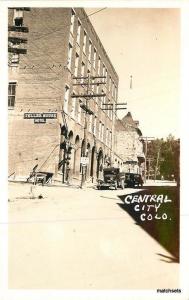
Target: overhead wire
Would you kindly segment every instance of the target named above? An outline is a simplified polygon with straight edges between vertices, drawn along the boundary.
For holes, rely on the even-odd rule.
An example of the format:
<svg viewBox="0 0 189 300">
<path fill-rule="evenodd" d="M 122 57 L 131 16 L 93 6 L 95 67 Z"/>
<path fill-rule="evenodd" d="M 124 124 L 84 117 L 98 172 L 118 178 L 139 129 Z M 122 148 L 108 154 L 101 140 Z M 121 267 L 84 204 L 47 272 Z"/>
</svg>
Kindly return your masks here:
<svg viewBox="0 0 189 300">
<path fill-rule="evenodd" d="M 53 34 L 60 31 L 64 30 L 65 28 L 70 26 L 70 21 L 68 25 L 67 23 L 66 25 L 62 23 L 59 24 L 58 27 L 62 26 L 62 28 L 58 28 L 48 33 L 42 35 L 32 40 L 35 41 L 36 41 L 42 38 L 51 35 L 49 34 Z M 82 21 L 93 15 L 98 13 L 108 8 L 106 7 L 103 8 L 98 10 L 90 14 L 86 15 L 87 16 L 80 19 Z"/>
<path fill-rule="evenodd" d="M 40 50 L 43 50 L 38 46 L 36 45 L 35 41 L 40 39 L 44 37 L 45 36 L 52 34 L 55 32 L 60 31 L 66 28 L 66 27 L 70 27 L 70 21 L 69 24 L 65 25 L 66 24 L 62 24 L 63 26 L 60 30 L 59 28 L 55 30 L 53 30 L 53 31 L 41 36 L 36 39 L 32 39 L 32 43 L 31 46 L 35 46 L 36 47 Z M 81 21 L 85 19 L 89 19 L 87 18 L 102 11 L 103 10 L 108 9 L 106 8 L 107 7 L 103 8 L 92 13 L 83 18 L 81 18 Z M 46 52 L 44 53 L 43 54 L 51 58 L 54 63 L 55 61 L 58 65 L 60 62 L 58 62 L 53 58 L 55 57 L 53 57 Z M 58 25 L 61 26 L 61 24 Z"/>
<path fill-rule="evenodd" d="M 60 29 L 59 27 L 57 30 L 53 30 L 53 31 L 38 37 L 38 38 L 32 40 L 33 43 L 33 41 L 37 41 L 39 40 L 45 36 L 47 36 L 54 33 L 62 30 L 66 27 L 70 26 L 70 22 L 69 24 L 65 26 L 65 25 Z M 91 16 L 100 12 L 105 9 L 107 8 L 103 8 L 99 10 L 92 13 L 81 19 L 81 20 L 86 19 L 90 16 Z M 50 66 L 46 64 L 46 63 L 45 61 L 45 65 L 47 65 L 47 66 L 52 72 L 58 76 L 61 74 L 62 76 L 62 72 L 60 72 L 58 73 L 53 70 L 49 67 Z M 54 64 L 55 62 L 58 63 L 60 63 L 54 60 L 54 57 L 51 56 L 47 53 L 44 54 L 49 57 L 53 60 Z M 48 86 L 54 89 L 55 89 L 59 90 L 62 94 L 62 90 L 58 88 L 55 86 L 50 86 L 50 85 Z M 33 46 L 40 50 L 40 51 L 43 50 L 34 43 L 30 46 Z M 53 81 L 54 82 L 58 80 L 60 80 L 62 79 L 58 79 Z M 34 54 L 34 50 L 33 52 L 30 48 L 30 52 L 31 50 Z M 116 116 L 118 115 L 115 112 Z M 28 67 L 30 66 L 28 65 L 27 65 Z M 27 58 L 29 61 L 28 57 Z"/>
<path fill-rule="evenodd" d="M 53 34 L 55 32 L 63 30 L 64 28 L 70 26 L 70 21 L 69 24 L 65 25 L 65 24 L 63 24 L 64 26 L 60 29 L 58 28 L 57 30 L 53 30 L 53 32 L 48 33 L 39 37 L 36 39 L 32 39 L 32 45 L 30 46 L 33 46 L 40 50 L 41 51 L 42 49 L 33 42 L 36 40 L 38 40 L 43 37 L 47 35 Z M 100 12 L 106 9 L 106 7 L 101 9 L 100 9 L 88 15 L 86 15 L 86 17 L 80 19 L 82 20 L 86 19 L 91 16 Z M 47 53 L 45 53 L 45 55 L 51 58 L 54 63 L 56 62 L 57 63 L 59 64 L 60 63 L 54 60 L 54 57 L 51 56 Z M 62 93 L 62 90 L 58 88 L 58 87 L 54 85 L 53 87 L 52 85 L 48 87 L 54 88 Z M 58 73 L 53 70 L 51 69 L 53 68 L 50 68 L 54 74 L 55 74 L 58 76 L 63 74 L 60 72 Z M 45 65 L 47 65 L 48 69 L 49 67 L 46 62 L 44 62 Z M 35 55 L 36 53 L 35 54 L 30 48 L 30 51 L 34 53 Z M 62 79 L 57 79 L 57 81 L 60 80 Z M 61 26 L 61 24 L 58 25 Z M 27 59 L 29 58 L 27 57 L 26 57 Z M 72 74 L 71 74 L 72 76 L 74 75 Z"/>
</svg>

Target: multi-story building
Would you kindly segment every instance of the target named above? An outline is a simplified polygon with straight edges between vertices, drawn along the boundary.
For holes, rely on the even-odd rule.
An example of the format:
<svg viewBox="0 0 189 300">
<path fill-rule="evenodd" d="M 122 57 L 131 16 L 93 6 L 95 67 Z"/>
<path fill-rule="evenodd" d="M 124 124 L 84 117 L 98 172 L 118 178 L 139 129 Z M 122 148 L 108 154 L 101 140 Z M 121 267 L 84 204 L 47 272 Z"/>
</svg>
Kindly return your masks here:
<svg viewBox="0 0 189 300">
<path fill-rule="evenodd" d="M 65 180 L 66 176 L 79 179 L 81 172 L 80 158 L 87 155 L 89 162 L 86 168 L 86 177 L 97 178 L 104 167 L 112 164 L 116 156 L 114 149 L 114 118 L 113 109 L 103 110 L 104 107 L 114 108 L 117 101 L 118 91 L 118 76 L 84 9 L 80 8 L 9 8 L 9 95 L 8 99 L 9 113 L 9 174 L 17 178 L 26 178 L 35 166 L 38 171 L 52 172 L 55 178 Z M 85 94 L 98 95 L 104 96 L 84 98 Z M 121 164 L 122 159 L 117 157 Z"/>
<path fill-rule="evenodd" d="M 139 121 L 134 121 L 130 112 L 128 112 L 126 116 L 124 116 L 122 120 L 116 120 L 115 131 L 115 150 L 117 154 L 121 157 L 123 161 L 123 165 L 122 170 L 126 172 L 133 173 L 138 173 L 142 174 L 144 169 L 145 156 L 144 154 L 143 145 L 143 141 L 141 140 L 142 134 L 141 130 L 137 127 L 139 126 Z"/>
</svg>

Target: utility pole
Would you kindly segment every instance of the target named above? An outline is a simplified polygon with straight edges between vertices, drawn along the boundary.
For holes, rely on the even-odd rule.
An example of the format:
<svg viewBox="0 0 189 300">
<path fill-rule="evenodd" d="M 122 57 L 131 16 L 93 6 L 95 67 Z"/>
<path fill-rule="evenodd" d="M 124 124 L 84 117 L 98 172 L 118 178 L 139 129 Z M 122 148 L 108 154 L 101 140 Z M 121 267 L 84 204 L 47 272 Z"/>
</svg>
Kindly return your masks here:
<svg viewBox="0 0 189 300">
<path fill-rule="evenodd" d="M 106 84 L 106 76 L 91 76 L 89 72 L 87 76 L 72 77 L 74 78 L 72 79 L 77 81 L 72 85 L 74 86 L 81 86 L 85 88 L 86 86 L 86 90 L 85 93 L 76 95 L 72 93 L 72 98 L 83 98 L 85 99 L 85 103 L 80 104 L 80 106 L 85 112 L 84 133 L 84 140 L 83 157 L 87 158 L 86 157 L 87 143 L 86 145 L 87 137 L 87 126 L 88 128 L 87 119 L 87 115 L 90 114 L 88 115 L 94 114 L 92 110 L 90 109 L 88 105 L 88 101 L 97 97 L 99 98 L 101 97 L 105 97 L 106 95 L 105 93 L 97 94 L 91 92 L 93 91 L 90 91 L 91 87 L 97 85 L 95 86 Z M 113 113 L 113 118 L 112 123 L 114 129 L 115 121 L 115 114 L 117 110 L 121 110 L 126 109 L 128 108 L 124 107 L 127 103 L 103 103 L 103 107 L 102 109 L 103 111 L 107 110 L 111 110 Z M 82 188 L 85 182 L 86 176 L 86 165 L 82 164 L 82 172 L 81 183 L 80 188 Z M 97 79 L 101 79 L 104 81 L 96 82 L 94 81 Z M 113 142 L 113 139 L 114 133 L 112 129 L 112 140 Z M 114 143 L 112 142 L 112 149 L 114 149 Z M 82 81 L 83 82 L 78 82 L 78 81 Z"/>
<path fill-rule="evenodd" d="M 85 114 L 84 131 L 84 150 L 83 148 L 84 154 L 83 152 L 85 158 L 86 155 L 87 145 L 86 146 L 87 136 L 87 116 L 88 106 L 88 102 L 86 98 L 85 99 L 85 107 L 86 109 Z M 82 170 L 81 185 L 80 187 L 82 188 L 85 182 L 86 176 L 86 168 L 87 166 L 82 165 Z M 88 95 L 90 88 L 90 73 L 88 74 L 87 83 L 87 95 Z"/>
<path fill-rule="evenodd" d="M 150 173 L 151 163 L 154 159 L 151 157 L 149 157 L 147 158 L 148 166 L 147 178 L 149 181 Z"/>
<path fill-rule="evenodd" d="M 146 182 L 146 178 L 147 166 L 147 145 L 148 141 L 150 141 L 154 140 L 154 137 L 142 137 L 144 136 L 140 137 L 140 140 L 145 142 L 145 154 L 144 152 L 145 156 L 145 160 L 144 171 L 144 182 Z"/>
<path fill-rule="evenodd" d="M 87 119 L 87 115 L 91 115 L 95 113 L 89 108 L 88 103 L 89 100 L 94 100 L 95 97 L 105 97 L 106 95 L 105 93 L 97 94 L 96 94 L 91 91 L 90 90 L 91 86 L 99 85 L 107 83 L 105 81 L 97 82 L 92 82 L 93 80 L 100 79 L 106 79 L 106 76 L 91 76 L 89 72 L 87 76 L 73 77 L 77 82 L 75 84 L 74 82 L 73 86 L 79 86 L 86 87 L 86 90 L 84 94 L 77 94 L 79 95 L 72 94 L 72 98 L 83 98 L 85 99 L 85 103 L 81 102 L 80 106 L 85 112 L 84 130 L 84 134 L 83 141 L 84 139 L 82 158 L 86 160 L 86 161 L 85 165 L 81 160 L 82 170 L 81 183 L 80 188 L 83 188 L 84 183 L 85 185 L 86 175 L 87 155 L 87 126 L 88 128 Z M 84 82 L 78 82 L 78 81 L 82 80 Z"/>
<path fill-rule="evenodd" d="M 160 146 L 159 146 L 157 155 L 156 164 L 154 176 L 154 182 L 156 180 L 157 172 L 159 163 L 160 153 L 161 147 L 161 143 Z"/>
<path fill-rule="evenodd" d="M 126 110 L 127 108 L 128 107 L 124 107 L 128 104 L 126 103 L 117 103 L 113 102 L 115 103 L 106 103 L 102 105 L 105 106 L 101 109 L 104 111 L 112 111 L 112 141 L 111 150 L 112 148 L 111 156 L 111 160 L 114 161 L 114 147 L 115 141 L 113 141 L 113 137 L 115 137 L 114 131 L 115 127 L 116 115 L 116 111 L 119 110 Z"/>
</svg>

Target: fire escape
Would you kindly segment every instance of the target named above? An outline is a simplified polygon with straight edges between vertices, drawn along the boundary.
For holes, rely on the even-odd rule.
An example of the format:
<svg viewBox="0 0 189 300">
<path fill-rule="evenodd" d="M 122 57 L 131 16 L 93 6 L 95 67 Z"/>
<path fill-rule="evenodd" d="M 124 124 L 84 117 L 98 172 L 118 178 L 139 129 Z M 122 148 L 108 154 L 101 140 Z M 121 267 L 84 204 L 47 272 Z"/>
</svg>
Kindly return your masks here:
<svg viewBox="0 0 189 300">
<path fill-rule="evenodd" d="M 19 60 L 20 54 L 26 54 L 27 52 L 26 46 L 27 42 L 27 34 L 29 31 L 28 27 L 24 25 L 24 15 L 25 11 L 30 11 L 30 8 L 21 7 L 23 8 L 10 8 L 10 10 L 12 9 L 13 11 L 13 24 L 8 26 L 8 44 L 9 62 L 9 66 L 13 66 L 19 63 Z"/>
</svg>

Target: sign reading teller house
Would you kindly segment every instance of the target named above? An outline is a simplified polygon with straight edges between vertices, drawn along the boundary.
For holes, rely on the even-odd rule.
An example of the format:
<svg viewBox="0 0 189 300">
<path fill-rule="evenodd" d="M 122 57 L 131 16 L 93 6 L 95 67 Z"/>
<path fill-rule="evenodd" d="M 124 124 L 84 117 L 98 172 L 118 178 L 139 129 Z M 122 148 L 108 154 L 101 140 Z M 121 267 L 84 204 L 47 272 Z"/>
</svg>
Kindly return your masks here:
<svg viewBox="0 0 189 300">
<path fill-rule="evenodd" d="M 57 113 L 24 113 L 24 119 L 34 119 L 34 123 L 37 124 L 42 124 L 46 123 L 46 119 L 57 119 Z"/>
</svg>

